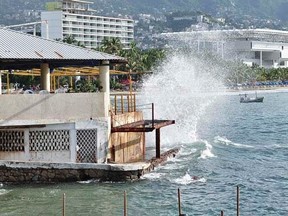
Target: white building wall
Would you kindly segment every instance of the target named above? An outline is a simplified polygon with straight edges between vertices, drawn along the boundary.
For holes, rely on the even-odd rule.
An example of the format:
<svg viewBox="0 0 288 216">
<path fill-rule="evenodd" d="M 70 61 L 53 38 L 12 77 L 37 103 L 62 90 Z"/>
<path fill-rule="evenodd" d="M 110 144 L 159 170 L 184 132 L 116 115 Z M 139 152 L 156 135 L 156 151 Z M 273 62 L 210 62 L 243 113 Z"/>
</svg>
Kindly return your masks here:
<svg viewBox="0 0 288 216">
<path fill-rule="evenodd" d="M 46 11 L 41 13 L 41 22 L 42 20 L 41 29 L 41 35 L 43 38 L 56 39 L 63 39 L 63 35 L 62 16 L 62 11 Z M 47 26 L 46 21 L 48 24 L 48 38 L 47 35 Z"/>
<path fill-rule="evenodd" d="M 64 122 L 75 121 L 105 117 L 104 98 L 107 98 L 106 93 L 83 93 L 79 94 L 75 93 L 71 93 L 67 94 L 42 94 L 2 95 L 0 96 L 1 100 L 0 107 L 0 126 L 13 125 L 45 124 L 54 123 L 62 123 Z"/>
<path fill-rule="evenodd" d="M 285 47 L 286 49 L 281 50 L 281 58 L 284 59 L 288 60 L 288 47 Z"/>
<path fill-rule="evenodd" d="M 107 134 L 109 129 L 110 120 L 108 118 L 78 121 L 71 123 L 49 124 L 44 127 L 31 126 L 27 128 L 16 127 L 12 129 L 0 129 L 0 133 L 2 136 L 0 140 L 2 144 L 0 148 L 0 160 L 10 160 L 40 162 L 63 163 L 84 163 L 102 163 L 106 161 L 108 146 Z M 91 137 L 85 135 L 89 134 L 93 133 Z M 23 144 L 24 149 L 21 148 Z"/>
<path fill-rule="evenodd" d="M 226 30 L 204 31 L 181 32 L 167 33 L 162 33 L 160 37 L 166 38 L 174 42 L 176 41 L 177 46 L 184 44 L 185 45 L 189 44 L 189 42 L 194 45 L 194 50 L 198 52 L 208 52 L 216 53 L 224 59 L 241 60 L 245 63 L 250 66 L 254 63 L 267 68 L 276 67 L 287 67 L 288 63 L 288 31 L 283 31 L 267 29 L 240 29 L 236 30 Z M 216 43 L 216 46 L 208 46 L 208 43 Z M 262 58 L 259 57 L 259 52 L 262 52 Z M 194 40 L 194 44 L 190 42 Z"/>
<path fill-rule="evenodd" d="M 41 20 L 48 20 L 49 24 L 49 29 L 51 29 L 51 33 L 49 35 L 51 39 L 56 39 L 60 38 L 62 39 L 66 36 L 73 35 L 75 39 L 88 48 L 95 48 L 100 45 L 101 41 L 106 37 L 112 37 L 119 38 L 123 45 L 126 47 L 134 40 L 134 24 L 133 20 L 129 19 L 124 19 L 98 16 L 82 14 L 78 14 L 59 11 L 46 11 L 41 13 Z M 43 33 L 45 31 L 45 27 L 43 22 L 41 29 Z"/>
<path fill-rule="evenodd" d="M 96 162 L 101 163 L 106 161 L 108 145 L 111 129 L 111 121 L 104 108 L 105 101 L 108 93 L 82 93 L 80 94 L 68 93 L 66 94 L 52 94 L 42 95 L 38 94 L 16 95 L 1 95 L 0 111 L 0 141 L 3 145 L 0 146 L 0 160 L 42 161 L 51 162 Z M 85 159 L 87 153 L 89 159 Z M 79 145 L 81 149 L 79 153 Z"/>
</svg>

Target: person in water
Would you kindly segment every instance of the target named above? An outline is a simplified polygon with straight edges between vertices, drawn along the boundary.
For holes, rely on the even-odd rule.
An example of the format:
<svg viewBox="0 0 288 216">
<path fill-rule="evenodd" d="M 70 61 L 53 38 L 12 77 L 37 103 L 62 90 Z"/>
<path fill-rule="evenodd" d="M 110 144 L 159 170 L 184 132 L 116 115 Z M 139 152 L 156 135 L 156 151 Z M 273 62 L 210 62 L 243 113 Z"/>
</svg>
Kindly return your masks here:
<svg viewBox="0 0 288 216">
<path fill-rule="evenodd" d="M 197 176 L 192 176 L 191 179 L 194 180 L 199 180 L 199 177 Z"/>
</svg>

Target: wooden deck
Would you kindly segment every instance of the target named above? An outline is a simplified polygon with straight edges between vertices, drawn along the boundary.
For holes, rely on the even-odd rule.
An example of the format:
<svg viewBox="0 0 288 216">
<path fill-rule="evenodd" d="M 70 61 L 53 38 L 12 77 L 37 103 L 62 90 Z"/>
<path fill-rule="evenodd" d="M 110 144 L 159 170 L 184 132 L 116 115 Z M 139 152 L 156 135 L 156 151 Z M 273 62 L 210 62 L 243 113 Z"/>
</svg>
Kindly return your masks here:
<svg viewBox="0 0 288 216">
<path fill-rule="evenodd" d="M 141 120 L 143 121 L 139 121 L 115 127 L 112 127 L 111 131 L 112 133 L 117 132 L 151 132 L 156 129 L 159 129 L 166 126 L 173 124 L 175 124 L 175 120 Z"/>
<path fill-rule="evenodd" d="M 155 130 L 156 130 L 155 136 L 156 140 L 156 158 L 160 158 L 161 153 L 160 146 L 160 128 L 170 125 L 175 124 L 175 120 L 156 120 L 152 119 L 154 120 L 145 120 L 137 121 L 132 123 L 126 124 L 120 126 L 114 127 L 112 125 L 111 131 L 112 133 L 121 132 L 151 132 Z"/>
</svg>

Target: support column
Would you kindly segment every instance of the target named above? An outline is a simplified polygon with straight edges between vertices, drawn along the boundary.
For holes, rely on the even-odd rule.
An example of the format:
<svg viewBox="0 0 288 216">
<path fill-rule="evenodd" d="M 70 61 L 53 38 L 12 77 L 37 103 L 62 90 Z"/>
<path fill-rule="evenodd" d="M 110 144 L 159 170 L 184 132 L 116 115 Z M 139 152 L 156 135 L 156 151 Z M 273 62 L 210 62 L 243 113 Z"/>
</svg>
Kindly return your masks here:
<svg viewBox="0 0 288 216">
<path fill-rule="evenodd" d="M 99 72 L 100 84 L 102 88 L 100 90 L 103 94 L 103 112 L 105 119 L 106 117 L 107 125 L 107 131 L 106 129 L 104 130 L 103 128 L 103 136 L 104 138 L 106 133 L 106 139 L 103 140 L 103 142 L 99 140 L 98 142 L 97 140 L 97 162 L 102 160 L 107 161 L 108 158 L 111 158 L 111 153 L 109 150 L 109 141 L 111 137 L 111 119 L 109 111 L 110 109 L 110 82 L 109 65 L 109 61 L 102 61 L 99 68 Z M 100 149 L 104 150 L 100 152 Z"/>
<path fill-rule="evenodd" d="M 156 158 L 160 158 L 161 153 L 160 148 L 160 129 L 156 129 Z"/>
<path fill-rule="evenodd" d="M 70 162 L 75 163 L 77 162 L 77 138 L 76 129 L 70 129 L 70 140 L 71 138 L 70 145 Z"/>
<path fill-rule="evenodd" d="M 46 90 L 50 92 L 50 71 L 49 64 L 47 63 L 42 63 L 40 67 L 41 71 L 41 90 Z"/>
<path fill-rule="evenodd" d="M 101 66 L 100 64 L 99 72 L 100 84 L 102 88 L 100 89 L 100 93 L 101 92 L 105 93 L 104 103 L 105 117 L 107 117 L 109 116 L 110 102 L 110 84 L 109 67 L 109 61 L 102 61 Z"/>
<path fill-rule="evenodd" d="M 0 96 L 2 93 L 2 71 L 0 71 Z"/>
</svg>

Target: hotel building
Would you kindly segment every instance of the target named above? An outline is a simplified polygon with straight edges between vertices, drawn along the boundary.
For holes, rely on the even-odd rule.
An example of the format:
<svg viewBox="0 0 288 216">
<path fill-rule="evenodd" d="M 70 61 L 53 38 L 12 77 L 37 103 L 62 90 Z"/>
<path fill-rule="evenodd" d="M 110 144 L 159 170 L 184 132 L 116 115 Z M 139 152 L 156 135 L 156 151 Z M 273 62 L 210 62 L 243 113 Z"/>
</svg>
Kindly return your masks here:
<svg viewBox="0 0 288 216">
<path fill-rule="evenodd" d="M 188 46 L 196 52 L 211 52 L 219 55 L 225 59 L 237 59 L 250 66 L 257 65 L 261 67 L 270 68 L 288 67 L 288 32 L 284 31 L 267 29 L 236 29 L 232 30 L 220 30 L 202 31 L 182 32 L 164 33 L 160 36 L 170 40 L 172 47 L 175 41 L 176 46 Z"/>
<path fill-rule="evenodd" d="M 119 38 L 124 47 L 128 47 L 130 43 L 134 40 L 134 23 L 132 19 L 127 19 L 97 16 L 93 14 L 97 11 L 90 8 L 92 2 L 77 0 L 62 0 L 58 2 L 47 3 L 46 11 L 41 13 L 41 20 L 42 22 L 41 27 L 42 37 L 53 39 L 61 39 L 61 40 L 67 36 L 72 35 L 81 44 L 88 48 L 95 48 L 99 46 L 101 42 L 105 37 L 110 38 Z"/>
</svg>

